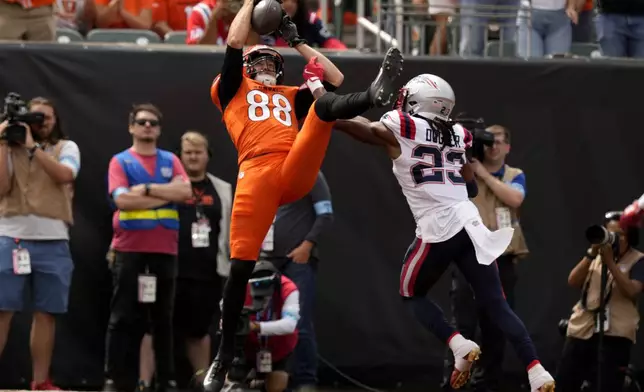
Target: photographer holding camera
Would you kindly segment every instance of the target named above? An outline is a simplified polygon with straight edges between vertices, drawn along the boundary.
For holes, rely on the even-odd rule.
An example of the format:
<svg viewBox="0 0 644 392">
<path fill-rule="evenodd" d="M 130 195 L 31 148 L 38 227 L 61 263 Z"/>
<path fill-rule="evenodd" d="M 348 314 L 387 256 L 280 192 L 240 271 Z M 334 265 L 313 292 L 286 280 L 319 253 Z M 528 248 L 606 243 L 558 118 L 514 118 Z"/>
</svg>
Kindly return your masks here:
<svg viewBox="0 0 644 392">
<path fill-rule="evenodd" d="M 568 278 L 568 285 L 582 290 L 580 299 L 575 305 L 567 327 L 566 340 L 556 378 L 558 392 L 578 392 L 584 381 L 590 381 L 593 391 L 616 392 L 623 390 L 625 371 L 629 364 L 631 348 L 635 342 L 640 316 L 638 312 L 637 299 L 644 286 L 644 254 L 633 248 L 638 244 L 639 228 L 629 228 L 626 232 L 619 226 L 620 211 L 606 214 L 603 226 L 594 226 L 587 231 L 587 236 L 592 245 L 580 261 L 573 269 Z M 600 334 L 600 323 L 602 291 L 604 292 L 605 309 L 603 318 L 602 365 L 600 374 L 601 384 L 598 389 L 595 381 L 596 377 Z M 602 286 L 602 265 L 607 269 L 606 284 Z"/>
<path fill-rule="evenodd" d="M 467 119 L 461 114 L 457 121 L 471 131 L 474 139 L 471 163 L 478 189 L 478 195 L 472 200 L 478 209 L 484 224 L 489 230 L 495 230 L 512 227 L 514 231 L 512 241 L 504 253 L 496 261 L 498 266 L 501 283 L 509 306 L 514 310 L 514 289 L 517 278 L 515 268 L 517 260 L 526 256 L 528 251 L 519 220 L 519 208 L 523 202 L 526 190 L 525 174 L 520 169 L 507 165 L 505 161 L 510 149 L 510 131 L 503 126 L 495 125 L 486 128 L 482 119 Z M 505 335 L 477 306 L 472 290 L 460 271 L 455 269 L 452 274 L 452 282 L 451 297 L 454 322 L 466 338 L 475 339 L 477 323 L 481 330 L 482 357 L 472 376 L 471 383 L 475 391 L 498 390 L 502 372 L 502 366 L 505 348 Z M 445 370 L 444 385 L 448 390 L 449 373 L 451 375 L 452 356 L 448 354 L 448 365 Z"/>
<path fill-rule="evenodd" d="M 267 392 L 281 392 L 287 389 L 291 359 L 298 340 L 297 324 L 300 317 L 300 305 L 299 292 L 294 282 L 280 273 L 270 261 L 261 260 L 256 265 L 249 280 L 244 308 L 236 338 L 244 340 L 235 346 L 242 352 L 237 352 L 228 376 L 228 381 L 240 383 L 244 381 L 253 368 L 257 376 L 265 379 L 263 390 Z M 212 366 L 205 379 L 209 379 L 213 370 Z"/>
<path fill-rule="evenodd" d="M 0 355 L 7 339 L 13 314 L 24 310 L 23 296 L 25 285 L 29 285 L 34 310 L 31 334 L 31 351 L 33 366 L 32 390 L 58 390 L 48 379 L 54 344 L 55 330 L 55 315 L 67 313 L 69 289 L 74 268 L 68 243 L 69 239 L 68 227 L 73 223 L 72 210 L 72 184 L 80 168 L 80 154 L 77 144 L 67 139 L 61 129 L 60 121 L 52 103 L 45 98 L 36 98 L 25 104 L 17 94 L 11 93 L 5 99 L 4 120 L 0 125 Z"/>
</svg>

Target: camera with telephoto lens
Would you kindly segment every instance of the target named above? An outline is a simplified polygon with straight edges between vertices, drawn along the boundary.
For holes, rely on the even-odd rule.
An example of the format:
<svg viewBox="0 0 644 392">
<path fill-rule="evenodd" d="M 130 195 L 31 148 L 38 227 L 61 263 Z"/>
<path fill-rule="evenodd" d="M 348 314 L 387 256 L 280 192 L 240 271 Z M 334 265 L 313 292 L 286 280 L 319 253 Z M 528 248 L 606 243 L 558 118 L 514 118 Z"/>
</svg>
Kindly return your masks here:
<svg viewBox="0 0 644 392">
<path fill-rule="evenodd" d="M 19 94 L 11 92 L 4 99 L 4 107 L 2 117 L 2 121 L 7 121 L 7 127 L 0 139 L 15 144 L 24 144 L 26 140 L 26 135 L 27 129 L 19 123 L 27 124 L 31 127 L 41 127 L 44 122 L 44 113 L 30 112 L 27 104 L 21 98 Z"/>
<path fill-rule="evenodd" d="M 609 244 L 614 245 L 617 243 L 619 236 L 618 234 L 608 231 L 604 226 L 600 225 L 593 225 L 586 230 L 586 237 L 589 242 L 594 245 L 604 245 Z"/>
<path fill-rule="evenodd" d="M 492 147 L 494 146 L 495 138 L 494 134 L 486 130 L 485 121 L 481 118 L 476 119 L 468 117 L 463 114 L 459 114 L 455 121 L 457 122 L 470 131 L 473 137 L 471 152 L 471 158 L 475 158 L 482 162 L 484 159 L 484 146 Z"/>
</svg>

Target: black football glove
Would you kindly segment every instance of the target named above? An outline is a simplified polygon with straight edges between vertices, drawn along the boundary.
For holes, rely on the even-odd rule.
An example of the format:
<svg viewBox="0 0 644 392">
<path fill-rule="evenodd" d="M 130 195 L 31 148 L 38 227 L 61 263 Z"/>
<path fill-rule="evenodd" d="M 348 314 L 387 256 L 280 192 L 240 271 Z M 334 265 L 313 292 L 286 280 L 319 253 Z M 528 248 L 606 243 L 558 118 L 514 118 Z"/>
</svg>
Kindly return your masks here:
<svg viewBox="0 0 644 392">
<path fill-rule="evenodd" d="M 278 32 L 281 37 L 288 43 L 290 47 L 294 48 L 301 44 L 307 43 L 305 42 L 307 41 L 299 37 L 296 25 L 295 24 L 286 13 L 284 13 L 281 24 L 278 28 Z"/>
</svg>

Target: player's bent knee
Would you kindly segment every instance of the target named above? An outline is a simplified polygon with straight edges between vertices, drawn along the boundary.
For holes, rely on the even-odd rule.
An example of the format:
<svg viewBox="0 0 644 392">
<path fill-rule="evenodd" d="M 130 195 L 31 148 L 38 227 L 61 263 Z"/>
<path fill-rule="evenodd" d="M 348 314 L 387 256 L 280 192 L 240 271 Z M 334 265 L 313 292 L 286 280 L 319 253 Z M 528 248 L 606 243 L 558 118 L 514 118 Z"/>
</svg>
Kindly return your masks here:
<svg viewBox="0 0 644 392">
<path fill-rule="evenodd" d="M 328 92 L 314 102 L 313 108 L 315 115 L 321 120 L 325 122 L 331 122 L 336 120 L 333 115 L 332 110 L 332 104 L 335 99 L 336 94 Z"/>
</svg>

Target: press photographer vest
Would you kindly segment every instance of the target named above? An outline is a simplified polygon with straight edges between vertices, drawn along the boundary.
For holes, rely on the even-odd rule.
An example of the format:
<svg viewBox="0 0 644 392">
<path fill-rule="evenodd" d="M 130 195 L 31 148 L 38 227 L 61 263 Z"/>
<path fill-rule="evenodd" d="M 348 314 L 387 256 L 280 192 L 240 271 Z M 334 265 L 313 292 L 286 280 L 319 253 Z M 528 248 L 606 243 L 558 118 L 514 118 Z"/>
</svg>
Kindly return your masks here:
<svg viewBox="0 0 644 392">
<path fill-rule="evenodd" d="M 586 298 L 586 307 L 584 308 L 580 299 L 573 308 L 573 312 L 570 318 L 567 331 L 567 336 L 585 340 L 591 338 L 595 332 L 597 316 L 595 310 L 599 309 L 600 301 L 601 279 L 601 269 L 602 265 L 601 256 L 598 255 L 592 262 L 583 287 L 588 287 Z M 627 297 L 615 283 L 610 270 L 608 276 L 606 296 L 610 290 L 610 297 L 607 304 L 609 316 L 609 329 L 604 332 L 607 336 L 625 337 L 636 343 L 636 335 L 640 319 L 638 309 L 637 301 Z M 631 249 L 616 263 L 620 270 L 628 276 L 632 268 L 644 255 L 637 250 Z"/>
<path fill-rule="evenodd" d="M 155 175 L 151 176 L 144 167 L 131 153 L 129 149 L 116 155 L 116 158 L 127 176 L 128 182 L 130 187 L 141 184 L 151 183 L 162 184 L 171 183 L 173 176 L 173 154 L 165 150 L 157 149 L 156 158 Z M 118 218 L 120 227 L 125 230 L 150 230 L 160 225 L 172 230 L 179 230 L 179 217 L 176 205 L 170 203 L 163 206 L 152 209 L 119 211 Z"/>
<path fill-rule="evenodd" d="M 72 184 L 60 184 L 53 180 L 45 171 L 41 164 L 34 158 L 30 159 L 28 151 L 22 147 L 10 147 L 9 155 L 13 168 L 13 174 L 10 179 L 11 183 L 9 193 L 0 198 L 0 216 L 5 217 L 27 215 L 31 214 L 36 216 L 59 220 L 63 221 L 70 225 L 73 223 L 72 204 Z M 56 145 L 45 151 L 57 161 L 65 141 L 59 141 Z"/>
<path fill-rule="evenodd" d="M 267 340 L 267 348 L 271 353 L 273 362 L 286 358 L 296 347 L 298 339 L 298 330 L 296 329 L 293 333 L 286 335 L 269 336 Z M 271 316 L 272 320 L 276 320 L 281 318 L 284 301 L 290 294 L 297 290 L 296 285 L 289 279 L 282 276 L 281 281 L 281 291 L 273 296 Z M 251 333 L 248 337 L 246 348 L 246 355 L 254 359 L 256 354 L 261 347 L 259 337 L 257 333 Z M 247 287 L 245 306 L 252 306 L 252 298 L 250 294 L 250 289 Z M 250 316 L 250 321 L 257 321 L 256 313 Z M 262 318 L 260 321 L 269 321 Z"/>
<path fill-rule="evenodd" d="M 519 214 L 518 210 L 505 205 L 493 192 L 484 181 L 477 179 L 478 194 L 472 201 L 477 206 L 483 222 L 486 227 L 493 231 L 498 229 L 496 208 L 503 207 L 509 209 L 511 218 L 511 224 L 514 229 L 513 237 L 510 244 L 504 253 L 514 255 L 517 259 L 525 257 L 529 252 L 519 221 Z M 507 184 L 518 175 L 524 172 L 520 169 L 511 167 L 506 164 L 503 176 L 500 180 Z"/>
</svg>

